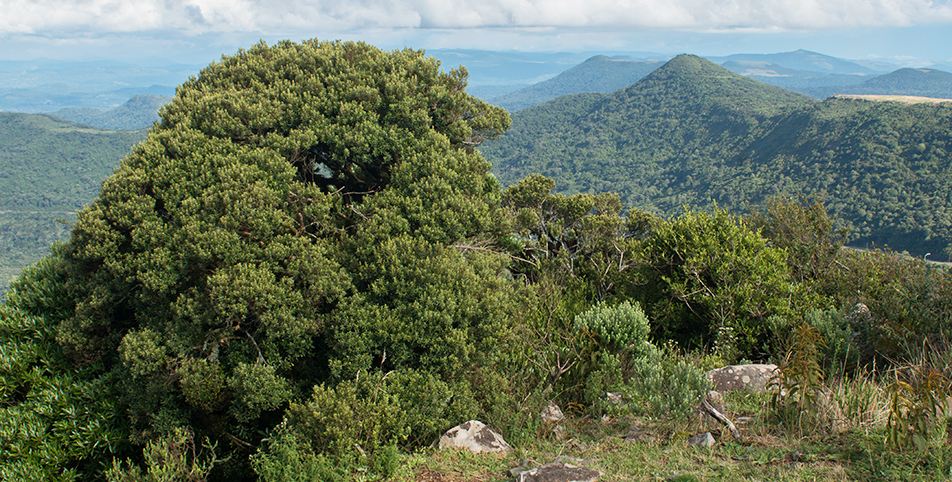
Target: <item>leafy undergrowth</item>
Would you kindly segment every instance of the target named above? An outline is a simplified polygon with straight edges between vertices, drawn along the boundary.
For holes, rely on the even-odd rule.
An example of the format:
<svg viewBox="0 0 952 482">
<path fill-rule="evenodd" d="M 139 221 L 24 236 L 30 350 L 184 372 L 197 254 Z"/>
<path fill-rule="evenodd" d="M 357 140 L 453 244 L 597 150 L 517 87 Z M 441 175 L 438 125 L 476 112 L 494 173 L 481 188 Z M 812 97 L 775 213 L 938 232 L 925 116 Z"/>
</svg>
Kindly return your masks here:
<svg viewBox="0 0 952 482">
<path fill-rule="evenodd" d="M 764 418 L 765 409 L 756 406 L 762 398 L 734 396 L 737 409 L 732 415 L 741 422 L 742 439 L 732 440 L 729 432 L 710 422 L 698 418 L 677 422 L 635 420 L 639 427 L 658 438 L 655 442 L 633 443 L 624 439 L 632 419 L 597 420 L 591 417 L 571 418 L 564 421 L 565 435 L 561 441 L 550 435 L 541 435 L 536 443 L 520 447 L 511 455 L 476 455 L 462 452 L 427 450 L 407 457 L 396 480 L 420 482 L 509 481 L 514 479 L 508 471 L 525 460 L 536 466 L 553 461 L 558 455 L 584 459 L 586 466 L 603 472 L 598 481 L 805 481 L 937 481 L 952 480 L 952 438 L 944 437 L 925 451 L 891 449 L 886 446 L 884 428 L 854 429 L 843 433 L 802 436 L 797 430 L 779 428 Z M 690 435 L 709 430 L 715 434 L 718 443 L 711 448 L 702 448 L 689 445 L 687 440 Z M 755 413 L 743 413 L 750 408 L 761 408 Z"/>
</svg>

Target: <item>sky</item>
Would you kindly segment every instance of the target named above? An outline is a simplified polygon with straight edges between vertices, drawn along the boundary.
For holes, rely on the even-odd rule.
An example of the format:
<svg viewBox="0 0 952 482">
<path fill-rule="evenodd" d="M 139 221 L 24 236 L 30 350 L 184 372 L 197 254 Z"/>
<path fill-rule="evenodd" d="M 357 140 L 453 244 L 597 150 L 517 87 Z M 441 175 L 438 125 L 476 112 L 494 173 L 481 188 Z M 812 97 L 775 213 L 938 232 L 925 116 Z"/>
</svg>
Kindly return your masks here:
<svg viewBox="0 0 952 482">
<path fill-rule="evenodd" d="M 739 53 L 772 53 L 805 49 L 847 59 L 882 60 L 919 66 L 952 61 L 952 0 L 439 0 L 0 0 L 0 60 L 25 60 L 39 58 L 86 60 L 152 58 L 203 64 L 263 40 L 272 43 L 282 39 L 302 40 L 307 38 L 361 40 L 385 48 L 517 50 L 535 52 L 578 51 L 684 53 L 712 56 Z"/>
</svg>

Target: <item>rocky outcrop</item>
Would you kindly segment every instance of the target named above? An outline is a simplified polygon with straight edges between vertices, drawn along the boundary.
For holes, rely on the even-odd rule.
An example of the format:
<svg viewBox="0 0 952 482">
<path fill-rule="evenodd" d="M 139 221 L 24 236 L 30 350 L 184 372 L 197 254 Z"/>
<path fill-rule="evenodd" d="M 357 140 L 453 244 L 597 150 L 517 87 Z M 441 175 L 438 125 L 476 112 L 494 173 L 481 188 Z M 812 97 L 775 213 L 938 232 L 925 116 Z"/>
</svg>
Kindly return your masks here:
<svg viewBox="0 0 952 482">
<path fill-rule="evenodd" d="M 479 421 L 472 420 L 452 428 L 443 434 L 435 444 L 441 449 L 448 448 L 463 449 L 475 453 L 495 452 L 504 453 L 511 453 L 514 449 L 504 440 L 501 435 Z"/>
<path fill-rule="evenodd" d="M 750 364 L 746 365 L 734 365 L 708 371 L 707 375 L 713 385 L 713 389 L 719 392 L 732 391 L 741 391 L 745 390 L 756 393 L 766 391 L 769 381 L 776 373 L 777 366 L 772 364 Z"/>
</svg>

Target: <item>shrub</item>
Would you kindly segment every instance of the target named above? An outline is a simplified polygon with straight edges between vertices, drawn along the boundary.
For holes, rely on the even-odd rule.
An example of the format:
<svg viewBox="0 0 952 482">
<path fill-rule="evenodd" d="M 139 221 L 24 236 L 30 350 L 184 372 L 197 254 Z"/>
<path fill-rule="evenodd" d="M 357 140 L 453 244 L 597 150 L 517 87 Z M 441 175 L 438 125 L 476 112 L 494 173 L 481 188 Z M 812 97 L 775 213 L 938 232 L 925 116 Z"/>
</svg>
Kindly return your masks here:
<svg viewBox="0 0 952 482">
<path fill-rule="evenodd" d="M 413 449 L 433 441 L 443 430 L 476 416 L 479 407 L 465 384 L 450 385 L 425 372 L 402 370 L 385 373 L 380 371 L 361 372 L 352 380 L 346 380 L 331 389 L 324 384 L 314 387 L 312 397 L 304 404 L 294 404 L 287 410 L 285 420 L 276 430 L 270 446 L 255 456 L 255 466 L 260 476 L 277 474 L 282 464 L 297 464 L 305 471 L 324 472 L 330 463 L 344 471 L 369 471 L 383 477 L 389 477 L 396 468 L 397 448 Z"/>
<path fill-rule="evenodd" d="M 648 342 L 648 319 L 637 303 L 633 304 L 626 301 L 614 306 L 599 304 L 575 317 L 575 326 L 590 337 L 592 344 L 588 351 L 591 365 L 581 365 L 588 371 L 583 374 L 583 400 L 601 410 L 680 418 L 696 407 L 707 391 L 710 383 L 703 371 L 693 366 L 670 345 L 663 350 Z M 628 403 L 616 406 L 605 398 L 606 392 L 620 392 Z"/>
<path fill-rule="evenodd" d="M 105 475 L 108 482 L 205 482 L 210 471 L 218 461 L 215 452 L 215 447 L 206 440 L 197 447 L 192 430 L 184 428 L 178 428 L 157 440 L 147 444 L 143 451 L 143 457 L 146 468 L 145 473 L 128 459 L 124 465 L 116 459 Z"/>
<path fill-rule="evenodd" d="M 656 338 L 673 339 L 685 346 L 703 347 L 715 345 L 717 354 L 732 361 L 742 358 L 759 359 L 771 354 L 777 341 L 767 320 L 774 315 L 786 320 L 813 303 L 807 293 L 803 293 L 793 281 L 786 263 L 787 255 L 784 250 L 769 246 L 764 238 L 739 218 L 715 206 L 712 213 L 687 210 L 680 216 L 654 225 L 643 245 L 644 268 L 637 284 L 643 286 L 638 295 L 642 299 L 653 322 L 653 333 Z"/>
<path fill-rule="evenodd" d="M 906 356 L 906 345 L 919 345 L 925 341 L 938 341 L 952 339 L 952 273 L 948 268 L 939 267 L 885 250 L 864 251 L 844 248 L 837 259 L 843 268 L 836 272 L 835 282 L 838 288 L 835 295 L 842 309 L 852 311 L 861 303 L 862 310 L 853 315 L 851 329 L 856 333 L 855 337 L 862 365 L 874 362 L 882 366 L 892 360 L 900 360 Z"/>
<path fill-rule="evenodd" d="M 67 355 L 56 342 L 56 322 L 69 314 L 69 303 L 62 282 L 59 261 L 54 258 L 47 258 L 26 269 L 12 285 L 7 303 L 0 306 L 0 480 L 96 480 L 101 477 L 100 468 L 112 455 L 121 453 L 129 447 L 121 418 L 116 375 L 102 371 L 102 364 L 92 363 L 77 367 L 71 364 Z"/>
</svg>

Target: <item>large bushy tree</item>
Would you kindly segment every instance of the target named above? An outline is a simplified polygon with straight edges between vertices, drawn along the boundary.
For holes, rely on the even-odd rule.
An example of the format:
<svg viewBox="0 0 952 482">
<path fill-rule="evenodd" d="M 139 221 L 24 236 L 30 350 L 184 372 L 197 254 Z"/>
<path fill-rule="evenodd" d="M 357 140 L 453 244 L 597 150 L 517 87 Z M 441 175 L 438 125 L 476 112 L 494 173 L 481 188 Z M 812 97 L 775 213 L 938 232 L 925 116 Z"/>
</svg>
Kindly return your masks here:
<svg viewBox="0 0 952 482">
<path fill-rule="evenodd" d="M 95 366 L 103 376 L 119 376 L 117 388 L 133 443 L 142 444 L 186 426 L 219 441 L 221 450 L 253 450 L 293 399 L 306 397 L 317 384 L 333 385 L 369 369 L 422 371 L 457 384 L 466 382 L 466 369 L 506 334 L 507 278 L 500 276 L 507 260 L 489 250 L 466 249 L 500 236 L 500 188 L 475 146 L 509 128 L 508 114 L 465 93 L 466 70 L 442 71 L 438 62 L 415 50 L 386 52 L 362 43 L 311 42 L 260 44 L 214 63 L 178 88 L 175 99 L 161 111 L 161 121 L 103 185 L 99 198 L 81 212 L 62 254 L 61 275 L 71 303 L 55 327 L 55 338 L 75 366 Z M 230 458 L 235 466 L 247 458 L 242 455 Z"/>
</svg>

